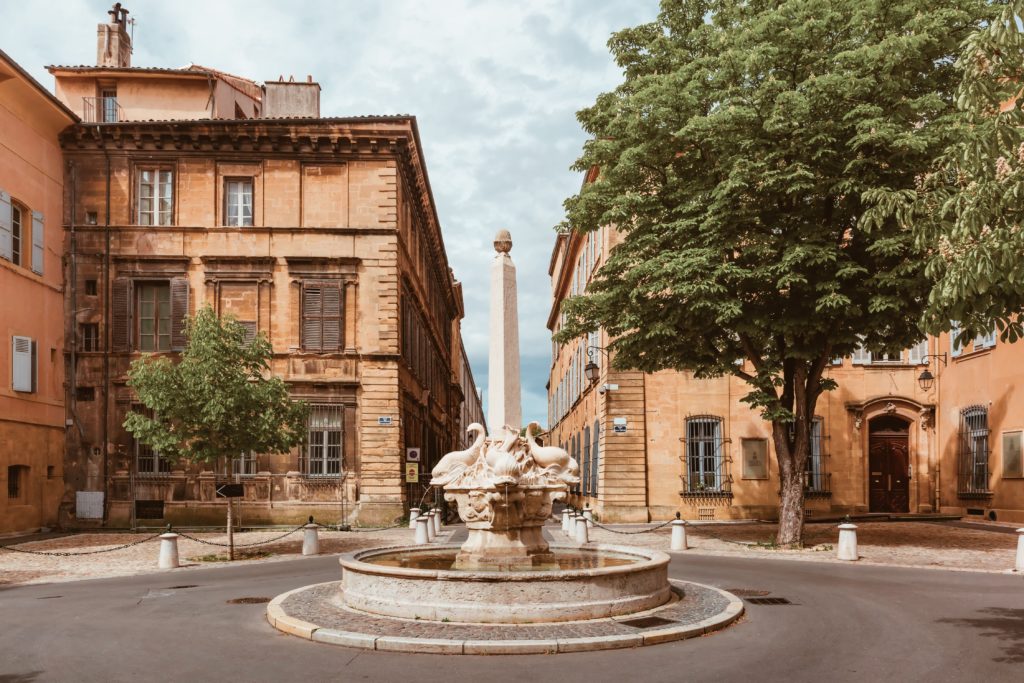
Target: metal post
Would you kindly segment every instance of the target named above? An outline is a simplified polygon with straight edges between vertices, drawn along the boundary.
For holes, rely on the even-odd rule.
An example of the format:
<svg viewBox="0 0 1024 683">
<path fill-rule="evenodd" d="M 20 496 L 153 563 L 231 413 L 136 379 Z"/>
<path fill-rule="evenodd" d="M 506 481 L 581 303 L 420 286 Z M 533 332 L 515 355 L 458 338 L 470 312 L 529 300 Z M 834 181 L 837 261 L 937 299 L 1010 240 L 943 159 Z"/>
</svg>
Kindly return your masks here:
<svg viewBox="0 0 1024 683">
<path fill-rule="evenodd" d="M 1020 528 L 1016 530 L 1018 534 L 1018 540 L 1015 565 L 1015 571 L 1018 572 L 1024 573 L 1024 528 Z"/>
<path fill-rule="evenodd" d="M 587 521 L 588 530 L 593 528 L 593 514 L 592 510 L 588 508 L 584 509 L 583 516 Z"/>
<path fill-rule="evenodd" d="M 441 512 L 439 508 L 435 508 L 430 511 L 433 516 L 433 524 L 434 528 L 435 536 L 441 533 Z"/>
<path fill-rule="evenodd" d="M 304 534 L 302 550 L 302 556 L 315 555 L 319 554 L 318 530 L 319 526 L 313 522 L 313 517 L 309 516 L 309 522 L 304 528 Z"/>
<path fill-rule="evenodd" d="M 418 519 L 426 519 L 427 525 L 428 542 L 433 542 L 436 537 L 436 529 L 434 525 L 433 516 L 434 512 L 428 512 L 423 516 Z"/>
</svg>

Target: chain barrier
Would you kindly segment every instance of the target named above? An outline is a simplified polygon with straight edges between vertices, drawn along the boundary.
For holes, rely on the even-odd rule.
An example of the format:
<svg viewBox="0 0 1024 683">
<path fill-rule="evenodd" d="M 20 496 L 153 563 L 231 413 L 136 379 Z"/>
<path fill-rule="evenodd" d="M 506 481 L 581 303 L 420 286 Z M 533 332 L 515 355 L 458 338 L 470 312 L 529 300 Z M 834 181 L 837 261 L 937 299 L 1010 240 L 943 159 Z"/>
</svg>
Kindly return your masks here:
<svg viewBox="0 0 1024 683">
<path fill-rule="evenodd" d="M 115 551 L 123 549 L 144 543 L 154 539 L 165 533 L 160 532 L 143 539 L 118 546 L 98 550 L 74 552 L 54 551 L 37 551 L 17 548 L 12 545 L 0 545 L 0 549 L 26 554 L 50 556 L 63 557 L 68 557 L 82 555 L 89 555 Z"/>
<path fill-rule="evenodd" d="M 358 533 L 361 532 L 376 532 L 383 531 L 405 526 L 406 524 L 404 517 L 400 517 L 392 525 L 384 527 L 379 527 L 357 528 L 351 527 L 347 530 L 343 530 L 339 528 L 342 525 L 328 526 L 324 527 L 336 531 L 345 531 Z"/>
<path fill-rule="evenodd" d="M 670 525 L 674 520 L 670 520 L 656 526 L 648 528 L 632 531 L 619 530 L 608 527 L 594 520 L 590 520 L 593 525 L 610 532 L 625 535 L 633 535 L 652 532 Z"/>
<path fill-rule="evenodd" d="M 237 543 L 233 544 L 235 548 L 241 548 L 250 547 L 267 544 L 280 540 L 303 529 L 307 525 L 304 524 L 273 538 L 249 543 Z M 195 541 L 202 544 L 221 547 L 231 547 L 230 543 L 220 543 L 199 538 L 185 533 L 181 531 L 173 530 L 173 532 L 187 539 Z"/>
</svg>

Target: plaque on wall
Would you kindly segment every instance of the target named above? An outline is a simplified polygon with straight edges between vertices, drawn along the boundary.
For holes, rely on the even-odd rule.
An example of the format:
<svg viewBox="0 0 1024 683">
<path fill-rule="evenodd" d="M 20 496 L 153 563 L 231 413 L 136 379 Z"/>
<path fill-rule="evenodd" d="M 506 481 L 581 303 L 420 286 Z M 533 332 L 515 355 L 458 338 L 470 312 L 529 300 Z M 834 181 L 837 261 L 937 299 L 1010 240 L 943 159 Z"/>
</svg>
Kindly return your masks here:
<svg viewBox="0 0 1024 683">
<path fill-rule="evenodd" d="M 1004 432 L 1002 436 L 1002 448 L 1003 478 L 1019 478 L 1024 477 L 1024 460 L 1022 460 L 1022 431 L 1015 431 L 1013 432 Z"/>
<path fill-rule="evenodd" d="M 742 445 L 743 479 L 769 479 L 767 439 L 743 438 Z"/>
</svg>

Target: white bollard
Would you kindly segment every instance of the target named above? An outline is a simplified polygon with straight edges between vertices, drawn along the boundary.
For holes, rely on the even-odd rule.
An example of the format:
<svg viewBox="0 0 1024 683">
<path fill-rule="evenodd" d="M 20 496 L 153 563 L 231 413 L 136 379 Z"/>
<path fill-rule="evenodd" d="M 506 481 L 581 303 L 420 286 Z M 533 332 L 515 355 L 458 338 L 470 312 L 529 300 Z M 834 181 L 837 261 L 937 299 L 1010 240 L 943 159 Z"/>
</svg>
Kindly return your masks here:
<svg viewBox="0 0 1024 683">
<path fill-rule="evenodd" d="M 671 523 L 671 540 L 670 549 L 674 551 L 680 551 L 687 550 L 688 546 L 687 541 L 686 526 L 686 522 L 678 518 Z"/>
<path fill-rule="evenodd" d="M 568 524 L 566 530 L 566 534 L 571 538 L 575 536 L 576 520 L 577 516 L 575 512 L 570 512 L 568 520 Z"/>
<path fill-rule="evenodd" d="M 569 525 L 570 513 L 567 507 L 562 510 L 562 533 L 569 533 Z"/>
<path fill-rule="evenodd" d="M 578 544 L 583 545 L 589 543 L 587 519 L 581 515 L 576 517 L 575 540 Z"/>
<path fill-rule="evenodd" d="M 409 529 L 416 529 L 417 527 L 416 523 L 417 519 L 420 515 L 421 511 L 419 508 L 410 508 L 410 514 Z"/>
<path fill-rule="evenodd" d="M 593 513 L 591 509 L 588 508 L 584 510 L 583 515 L 587 522 L 588 529 L 592 529 L 594 525 L 593 520 Z"/>
<path fill-rule="evenodd" d="M 1024 573 L 1024 528 L 1020 528 L 1016 530 L 1018 534 L 1018 542 L 1016 554 L 1015 571 Z"/>
<path fill-rule="evenodd" d="M 314 523 L 309 523 L 304 528 L 304 533 L 302 551 L 302 555 L 306 556 L 319 554 L 318 525 Z"/>
<path fill-rule="evenodd" d="M 434 513 L 428 511 L 425 516 L 427 523 L 428 542 L 433 542 L 436 537 L 436 529 L 434 525 Z"/>
<path fill-rule="evenodd" d="M 435 536 L 440 534 L 442 529 L 442 519 L 441 521 L 442 514 L 440 508 L 434 508 L 430 511 L 433 516 L 433 522 L 434 526 Z"/>
<path fill-rule="evenodd" d="M 161 569 L 179 568 L 179 559 L 177 542 L 178 534 L 168 532 L 159 537 L 161 540 L 158 561 L 158 568 Z"/>
<path fill-rule="evenodd" d="M 839 524 L 839 537 L 837 551 L 837 559 L 847 561 L 855 561 L 859 559 L 856 532 L 857 526 L 849 523 Z"/>
<path fill-rule="evenodd" d="M 415 535 L 415 545 L 424 545 L 429 543 L 429 536 L 428 527 L 431 525 L 429 519 L 425 516 L 418 516 L 416 520 Z"/>
</svg>

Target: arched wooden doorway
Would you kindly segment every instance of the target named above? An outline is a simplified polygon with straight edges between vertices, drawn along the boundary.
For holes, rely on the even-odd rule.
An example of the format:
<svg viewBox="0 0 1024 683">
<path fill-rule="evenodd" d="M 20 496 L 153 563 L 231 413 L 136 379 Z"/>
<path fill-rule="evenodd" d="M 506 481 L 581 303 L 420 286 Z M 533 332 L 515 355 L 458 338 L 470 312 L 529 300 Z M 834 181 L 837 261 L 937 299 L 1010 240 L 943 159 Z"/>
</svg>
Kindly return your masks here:
<svg viewBox="0 0 1024 683">
<path fill-rule="evenodd" d="M 869 508 L 871 512 L 888 512 L 892 513 L 909 512 L 910 471 L 909 460 L 909 422 L 895 415 L 885 415 L 869 420 Z"/>
</svg>

